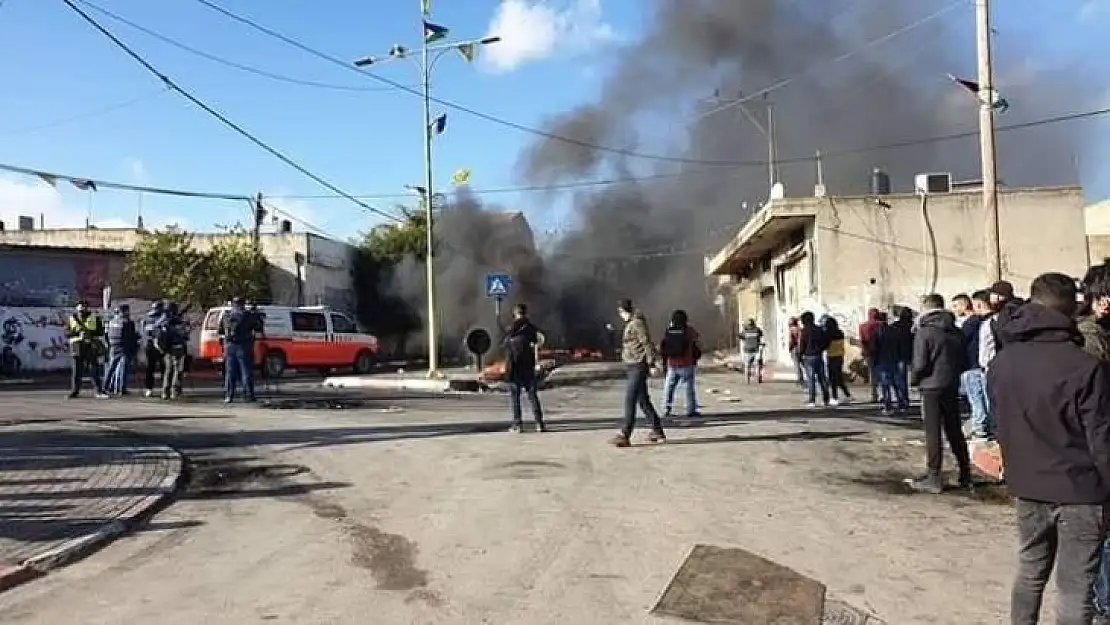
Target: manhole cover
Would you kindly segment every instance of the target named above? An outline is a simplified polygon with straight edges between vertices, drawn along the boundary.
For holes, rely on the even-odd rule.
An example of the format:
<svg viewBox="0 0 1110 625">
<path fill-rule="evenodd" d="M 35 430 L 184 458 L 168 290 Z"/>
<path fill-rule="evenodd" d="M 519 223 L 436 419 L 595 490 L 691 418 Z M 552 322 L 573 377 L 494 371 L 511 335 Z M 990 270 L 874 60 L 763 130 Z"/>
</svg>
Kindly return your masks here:
<svg viewBox="0 0 1110 625">
<path fill-rule="evenodd" d="M 727 549 L 697 544 L 683 564 L 653 611 L 657 615 L 676 617 L 701 623 L 755 625 L 817 625 L 822 623 L 825 599 L 824 585 L 793 570 L 741 549 Z M 831 621 L 835 623 L 853 621 Z"/>
</svg>

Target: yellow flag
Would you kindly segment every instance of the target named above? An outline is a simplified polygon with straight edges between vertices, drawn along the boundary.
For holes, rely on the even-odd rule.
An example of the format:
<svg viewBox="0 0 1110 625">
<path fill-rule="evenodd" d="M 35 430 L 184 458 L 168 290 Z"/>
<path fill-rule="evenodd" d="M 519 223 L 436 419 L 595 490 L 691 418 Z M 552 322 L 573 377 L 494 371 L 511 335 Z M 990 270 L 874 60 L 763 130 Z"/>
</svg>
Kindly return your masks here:
<svg viewBox="0 0 1110 625">
<path fill-rule="evenodd" d="M 466 168 L 461 168 L 454 172 L 452 179 L 452 183 L 455 185 L 464 185 L 468 184 L 471 176 L 471 171 Z"/>
</svg>

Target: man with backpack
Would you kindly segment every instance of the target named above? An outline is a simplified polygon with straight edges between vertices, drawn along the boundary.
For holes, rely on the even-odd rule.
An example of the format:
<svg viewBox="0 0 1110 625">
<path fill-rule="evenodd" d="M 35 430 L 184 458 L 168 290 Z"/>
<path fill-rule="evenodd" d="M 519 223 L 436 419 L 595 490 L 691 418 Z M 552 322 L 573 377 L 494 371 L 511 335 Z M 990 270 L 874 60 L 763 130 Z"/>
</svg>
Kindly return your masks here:
<svg viewBox="0 0 1110 625">
<path fill-rule="evenodd" d="M 237 387 L 241 381 L 248 402 L 256 402 L 253 374 L 253 355 L 254 341 L 257 330 L 257 317 L 246 310 L 242 298 L 235 297 L 232 301 L 231 310 L 226 313 L 221 321 L 219 332 L 224 344 L 225 388 L 224 403 L 233 403 L 237 391 Z"/>
<path fill-rule="evenodd" d="M 747 382 L 750 383 L 754 372 L 759 383 L 763 383 L 763 362 L 762 353 L 764 346 L 764 333 L 758 326 L 754 318 L 749 318 L 743 328 L 741 335 L 742 351 L 744 356 L 745 370 Z"/>
<path fill-rule="evenodd" d="M 521 402 L 521 393 L 527 393 L 537 433 L 547 432 L 544 422 L 542 407 L 538 398 L 537 359 L 537 350 L 541 341 L 541 333 L 528 317 L 526 304 L 520 303 L 513 307 L 513 321 L 509 328 L 503 344 L 506 358 L 505 379 L 509 386 L 512 415 L 511 433 L 523 433 L 523 418 Z"/>
<path fill-rule="evenodd" d="M 696 365 L 701 355 L 698 332 L 688 322 L 688 314 L 683 310 L 674 310 L 671 321 L 660 343 L 659 351 L 664 360 L 666 371 L 664 397 L 665 417 L 671 417 L 676 388 L 680 382 L 685 385 L 686 397 L 686 417 L 691 418 L 700 416 L 696 401 L 696 390 L 695 381 Z"/>
</svg>

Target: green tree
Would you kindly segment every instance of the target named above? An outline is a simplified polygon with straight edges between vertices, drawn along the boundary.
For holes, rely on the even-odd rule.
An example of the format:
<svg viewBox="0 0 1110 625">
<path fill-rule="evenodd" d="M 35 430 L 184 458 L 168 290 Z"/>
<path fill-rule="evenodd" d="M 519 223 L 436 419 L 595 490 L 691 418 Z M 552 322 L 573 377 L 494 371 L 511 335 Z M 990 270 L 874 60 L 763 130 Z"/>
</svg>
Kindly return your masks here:
<svg viewBox="0 0 1110 625">
<path fill-rule="evenodd" d="M 124 280 L 127 287 L 143 297 L 171 299 L 189 307 L 203 308 L 221 303 L 236 295 L 264 301 L 270 296 L 267 263 L 261 251 L 245 230 L 238 229 L 217 241 L 207 253 L 197 252 L 193 235 L 176 227 L 163 231 L 150 233 L 140 240 L 125 266 Z"/>
<path fill-rule="evenodd" d="M 220 238 L 205 256 L 206 280 L 200 282 L 207 292 L 203 294 L 208 303 L 217 304 L 238 296 L 259 301 L 268 301 L 271 295 L 269 278 L 268 263 L 260 248 L 245 230 L 233 230 L 229 236 Z"/>
<path fill-rule="evenodd" d="M 196 278 L 203 273 L 206 257 L 194 249 L 194 238 L 192 234 L 172 226 L 164 231 L 150 233 L 142 237 L 128 258 L 124 272 L 124 284 L 134 293 L 147 298 L 166 298 L 190 305 L 204 305 L 197 298 Z"/>
<path fill-rule="evenodd" d="M 403 346 L 405 337 L 419 327 L 419 317 L 410 304 L 392 293 L 393 271 L 397 264 L 407 258 L 413 258 L 422 263 L 426 256 L 426 221 L 422 213 L 411 213 L 404 211 L 406 218 L 402 223 L 380 225 L 365 233 L 359 243 L 352 275 L 356 294 L 356 315 L 361 323 L 379 336 L 394 338 L 397 344 Z"/>
</svg>

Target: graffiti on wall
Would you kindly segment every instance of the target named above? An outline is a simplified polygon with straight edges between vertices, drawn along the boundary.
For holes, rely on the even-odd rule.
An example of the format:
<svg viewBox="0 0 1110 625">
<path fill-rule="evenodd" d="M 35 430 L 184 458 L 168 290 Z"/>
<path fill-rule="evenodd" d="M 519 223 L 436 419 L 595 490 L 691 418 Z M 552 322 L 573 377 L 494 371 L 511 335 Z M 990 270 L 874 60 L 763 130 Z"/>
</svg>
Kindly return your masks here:
<svg viewBox="0 0 1110 625">
<path fill-rule="evenodd" d="M 42 371 L 61 370 L 69 368 L 69 346 L 64 334 L 64 328 L 67 310 L 62 308 L 0 308 L 0 370 L 9 376 L 24 371 Z"/>
<path fill-rule="evenodd" d="M 102 290 L 109 280 L 109 266 L 107 258 L 99 254 L 79 256 L 58 256 L 4 252 L 0 264 L 0 306 L 37 308 L 73 305 L 78 298 L 92 302 L 99 301 Z"/>
</svg>

